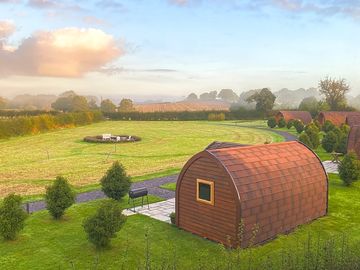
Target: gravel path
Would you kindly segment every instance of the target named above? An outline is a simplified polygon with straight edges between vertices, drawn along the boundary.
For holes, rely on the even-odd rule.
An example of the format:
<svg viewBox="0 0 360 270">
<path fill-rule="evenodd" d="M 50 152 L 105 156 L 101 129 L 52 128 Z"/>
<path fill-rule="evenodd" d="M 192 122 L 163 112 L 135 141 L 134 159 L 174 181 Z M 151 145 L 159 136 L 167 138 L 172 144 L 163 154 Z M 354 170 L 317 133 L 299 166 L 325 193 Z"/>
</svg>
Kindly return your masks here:
<svg viewBox="0 0 360 270">
<path fill-rule="evenodd" d="M 160 188 L 161 185 L 168 183 L 176 182 L 178 175 L 170 175 L 172 176 L 167 176 L 153 179 L 140 182 L 133 183 L 131 187 L 132 189 L 135 188 L 146 187 L 148 190 L 150 195 L 154 195 L 162 198 L 167 200 L 175 197 L 175 193 L 176 192 Z M 76 196 L 76 203 L 81 203 L 103 198 L 107 197 L 101 190 L 96 190 L 88 192 L 81 193 Z M 35 202 L 31 202 L 25 205 L 24 204 L 24 208 L 30 213 L 46 209 L 46 205 L 44 201 L 37 201 Z M 261 127 L 257 127 L 249 126 L 248 128 L 267 130 L 276 133 L 284 137 L 285 141 L 292 141 L 297 140 L 297 137 L 284 131 L 275 130 L 267 128 Z M 248 127 L 244 126 L 238 126 L 240 127 Z"/>
<path fill-rule="evenodd" d="M 170 199 L 175 197 L 175 192 L 169 190 L 163 189 L 158 186 L 160 186 L 167 183 L 176 182 L 178 175 L 172 175 L 170 176 L 162 177 L 144 181 L 140 182 L 133 183 L 131 187 L 132 189 L 135 188 L 146 187 L 148 190 L 150 195 L 154 195 L 160 197 L 164 199 Z M 100 190 L 97 190 L 78 194 L 76 197 L 76 203 L 81 203 L 103 198 L 107 196 Z M 31 213 L 46 209 L 46 205 L 44 201 L 37 201 L 35 202 L 31 202 L 23 206 L 29 213 Z"/>
</svg>

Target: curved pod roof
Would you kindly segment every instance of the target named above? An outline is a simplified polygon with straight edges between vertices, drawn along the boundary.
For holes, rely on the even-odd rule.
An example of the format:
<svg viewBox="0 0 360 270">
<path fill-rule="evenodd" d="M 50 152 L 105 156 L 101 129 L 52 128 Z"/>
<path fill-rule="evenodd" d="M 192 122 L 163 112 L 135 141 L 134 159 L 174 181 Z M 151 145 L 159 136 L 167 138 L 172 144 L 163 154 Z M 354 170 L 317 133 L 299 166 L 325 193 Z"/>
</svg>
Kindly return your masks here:
<svg viewBox="0 0 360 270">
<path fill-rule="evenodd" d="M 324 112 L 320 112 L 318 116 L 318 120 L 322 126 L 324 124 L 326 120 L 327 120 L 331 121 L 334 125 L 339 126 L 344 123 L 346 123 L 346 120 L 348 116 L 360 116 L 360 112 L 356 112 L 340 111 L 328 111 Z"/>
<path fill-rule="evenodd" d="M 277 122 L 280 118 L 284 118 L 286 122 L 290 121 L 291 120 L 300 120 L 305 124 L 309 124 L 312 120 L 311 114 L 307 111 L 279 111 L 276 115 Z"/>
</svg>

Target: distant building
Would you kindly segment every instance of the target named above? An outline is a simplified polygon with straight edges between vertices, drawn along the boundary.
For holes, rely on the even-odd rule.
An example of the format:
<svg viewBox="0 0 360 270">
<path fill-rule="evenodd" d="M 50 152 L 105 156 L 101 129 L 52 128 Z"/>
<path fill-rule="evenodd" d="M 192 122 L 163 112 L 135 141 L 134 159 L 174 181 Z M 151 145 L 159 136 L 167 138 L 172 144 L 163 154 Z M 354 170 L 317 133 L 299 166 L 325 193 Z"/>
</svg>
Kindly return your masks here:
<svg viewBox="0 0 360 270">
<path fill-rule="evenodd" d="M 328 119 L 332 123 L 337 126 L 339 126 L 342 124 L 346 123 L 346 120 L 348 116 L 360 116 L 360 112 L 356 112 L 352 111 L 353 112 L 343 111 L 328 111 L 324 112 L 320 112 L 317 119 L 322 126 Z"/>
<path fill-rule="evenodd" d="M 306 125 L 310 123 L 311 123 L 312 119 L 311 114 L 307 111 L 279 111 L 275 116 L 275 118 L 277 122 L 282 118 L 284 118 L 285 121 L 288 122 L 291 120 L 300 120 Z"/>
</svg>

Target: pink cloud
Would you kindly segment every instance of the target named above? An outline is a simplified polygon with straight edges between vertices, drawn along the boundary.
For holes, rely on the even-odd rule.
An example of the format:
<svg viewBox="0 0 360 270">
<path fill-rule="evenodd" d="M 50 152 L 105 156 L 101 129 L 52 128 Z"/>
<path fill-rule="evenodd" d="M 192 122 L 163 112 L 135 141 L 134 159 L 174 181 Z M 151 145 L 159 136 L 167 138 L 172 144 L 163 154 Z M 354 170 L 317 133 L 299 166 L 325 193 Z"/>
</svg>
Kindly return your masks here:
<svg viewBox="0 0 360 270">
<path fill-rule="evenodd" d="M 11 35 L 15 32 L 16 28 L 15 24 L 10 21 L 6 21 L 8 20 L 4 21 L 0 21 L 0 39 L 2 39 L 6 38 Z"/>
<path fill-rule="evenodd" d="M 0 48 L 0 75 L 4 76 L 9 75 L 47 76 L 60 77 L 79 77 L 89 72 L 97 70 L 103 66 L 115 60 L 119 57 L 124 54 L 124 51 L 111 35 L 109 35 L 100 30 L 91 28 L 87 29 L 71 28 L 65 28 L 48 32 L 43 31 L 35 33 L 30 37 L 24 40 L 19 47 L 11 51 Z"/>
</svg>

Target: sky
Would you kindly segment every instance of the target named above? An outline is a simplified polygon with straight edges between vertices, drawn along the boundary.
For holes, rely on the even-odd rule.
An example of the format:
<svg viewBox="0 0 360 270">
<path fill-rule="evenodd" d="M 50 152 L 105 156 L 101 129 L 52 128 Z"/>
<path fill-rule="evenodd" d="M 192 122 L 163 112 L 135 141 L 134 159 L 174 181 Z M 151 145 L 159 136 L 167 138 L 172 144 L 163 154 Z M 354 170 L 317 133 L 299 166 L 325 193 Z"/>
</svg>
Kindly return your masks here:
<svg viewBox="0 0 360 270">
<path fill-rule="evenodd" d="M 360 0 L 183 0 L 107 0 L 103 1 L 9 0 L 0 0 L 0 96 L 10 97 L 22 93 L 57 94 L 71 89 L 81 93 L 120 96 L 184 96 L 191 92 L 200 93 L 206 91 L 229 88 L 238 93 L 251 89 L 269 87 L 275 91 L 285 87 L 291 89 L 317 87 L 318 81 L 326 76 L 345 78 L 350 85 L 352 95 L 360 94 Z"/>
</svg>

